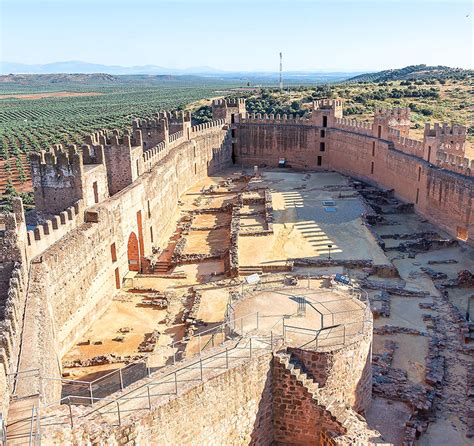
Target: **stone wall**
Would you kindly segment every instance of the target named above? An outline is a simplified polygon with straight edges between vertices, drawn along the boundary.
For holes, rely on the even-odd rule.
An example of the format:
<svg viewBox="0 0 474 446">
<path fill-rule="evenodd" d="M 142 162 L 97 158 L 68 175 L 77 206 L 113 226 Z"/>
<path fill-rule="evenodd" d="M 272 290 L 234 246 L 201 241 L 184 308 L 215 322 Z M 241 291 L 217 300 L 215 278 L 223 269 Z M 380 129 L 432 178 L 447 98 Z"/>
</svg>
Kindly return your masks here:
<svg viewBox="0 0 474 446">
<path fill-rule="evenodd" d="M 280 158 L 285 158 L 289 167 L 300 169 L 316 169 L 328 166 L 325 158 L 326 152 L 319 152 L 320 140 L 318 127 L 300 124 L 291 124 L 286 122 L 270 121 L 243 120 L 236 129 L 238 142 L 236 153 L 236 164 L 255 165 L 264 165 L 272 167 L 277 167 Z M 317 155 L 322 156 L 321 167 L 317 164 Z"/>
<path fill-rule="evenodd" d="M 135 412 L 122 421 L 122 425 L 118 427 L 100 425 L 100 419 L 89 421 L 72 429 L 61 429 L 45 432 L 41 443 L 47 445 L 80 445 L 92 443 L 98 446 L 119 444 L 138 445 L 167 444 L 186 445 L 195 444 L 240 446 L 246 444 L 270 446 L 273 437 L 272 416 L 272 356 L 270 351 L 256 356 L 250 361 L 242 363 L 199 384 L 194 383 L 177 397 L 173 397 L 167 402 L 151 409 Z"/>
<path fill-rule="evenodd" d="M 371 349 L 372 343 L 372 324 L 367 324 L 365 334 L 358 340 L 352 344 L 339 349 L 326 352 L 288 348 L 289 352 L 301 362 L 303 370 L 324 390 L 326 395 L 335 396 L 358 412 L 363 413 L 370 407 L 372 391 Z"/>
<path fill-rule="evenodd" d="M 385 141 L 369 136 L 359 135 L 331 128 L 328 132 L 329 138 L 329 165 L 335 170 L 387 189 L 393 189 L 396 197 L 415 205 L 415 211 L 455 236 L 464 230 L 468 235 L 468 242 L 474 243 L 474 207 L 473 203 L 474 193 L 474 180 L 469 177 L 437 168 L 421 158 L 397 150 L 389 141 Z"/>
<path fill-rule="evenodd" d="M 25 248 L 26 242 L 26 227 L 22 202 L 17 197 L 13 201 L 13 213 L 0 214 L 0 329 L 0 414 L 4 414 L 8 406 L 10 394 L 14 389 L 14 378 L 8 375 L 16 371 L 21 342 L 22 329 L 28 283 L 28 274 Z"/>
<path fill-rule="evenodd" d="M 196 139 L 185 141 L 168 151 L 165 157 L 123 190 L 93 207 L 87 209 L 86 214 L 94 217 L 85 219 L 93 222 L 80 224 L 42 253 L 31 266 L 35 272 L 31 288 L 31 297 L 26 315 L 26 325 L 30 333 L 24 336 L 20 371 L 41 366 L 47 376 L 59 376 L 61 358 L 100 314 L 106 310 L 116 291 L 115 269 L 122 279 L 129 270 L 127 248 L 129 237 L 134 233 L 139 241 L 140 259 L 151 254 L 152 247 L 166 242 L 166 233 L 176 210 L 179 196 L 199 180 L 230 163 L 230 151 L 226 128 L 220 126 L 206 132 L 205 137 L 197 133 Z M 40 383 L 24 386 L 24 393 L 29 394 Z M 116 260 L 112 260 L 111 245 L 115 244 Z M 58 397 L 57 388 L 47 398 Z"/>
<path fill-rule="evenodd" d="M 322 429 L 326 430 L 329 426 L 331 431 L 345 432 L 323 412 L 325 411 L 319 406 L 307 387 L 306 387 L 292 375 L 292 373 L 275 359 L 274 364 L 273 389 L 273 416 L 274 444 L 283 446 L 300 445 L 319 445 Z"/>
<path fill-rule="evenodd" d="M 205 369 L 204 381 L 192 381 L 180 388 L 178 395 L 151 397 L 151 406 L 145 409 L 122 413 L 120 426 L 102 418 L 99 410 L 86 418 L 75 417 L 74 427 L 70 429 L 52 424 L 42 429 L 42 444 L 51 445 L 67 444 L 76 445 L 93 443 L 97 446 L 123 444 L 131 445 L 166 444 L 247 445 L 267 446 L 272 445 L 366 445 L 378 443 L 379 433 L 371 430 L 340 397 L 339 384 L 334 390 L 329 383 L 322 389 L 301 371 L 282 359 L 290 354 L 283 351 L 275 354 L 269 351 L 256 350 L 251 358 L 243 358 L 228 368 Z M 143 399 L 141 408 L 149 405 Z M 161 371 L 164 377 L 169 369 Z M 68 413 L 63 406 L 62 415 Z"/>
<path fill-rule="evenodd" d="M 316 109 L 310 119 L 270 119 L 266 117 L 254 117 L 242 119 L 236 124 L 235 146 L 236 164 L 276 167 L 280 158 L 285 158 L 289 167 L 314 170 L 323 169 L 334 170 L 388 189 L 394 189 L 395 197 L 414 204 L 417 212 L 441 227 L 454 236 L 458 236 L 469 243 L 474 243 L 474 178 L 468 169 L 459 174 L 459 169 L 442 169 L 427 161 L 428 153 L 425 142 L 411 140 L 401 136 L 399 130 L 388 127 L 382 127 L 380 136 L 375 134 L 377 127 L 365 123 L 349 122 L 343 119 L 333 119 L 328 115 L 327 127 L 323 127 Z M 434 151 L 436 147 L 430 147 L 430 151 Z"/>
</svg>

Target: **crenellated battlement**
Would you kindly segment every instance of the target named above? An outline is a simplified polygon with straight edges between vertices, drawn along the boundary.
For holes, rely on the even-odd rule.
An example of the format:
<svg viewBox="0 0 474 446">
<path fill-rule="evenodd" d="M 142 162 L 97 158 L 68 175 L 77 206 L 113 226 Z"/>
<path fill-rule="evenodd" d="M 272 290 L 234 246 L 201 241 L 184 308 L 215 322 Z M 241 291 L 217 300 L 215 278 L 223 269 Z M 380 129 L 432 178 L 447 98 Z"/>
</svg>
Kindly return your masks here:
<svg viewBox="0 0 474 446">
<path fill-rule="evenodd" d="M 83 200 L 77 202 L 58 214 L 38 225 L 32 230 L 27 231 L 27 248 L 28 258 L 32 259 L 46 250 L 50 246 L 75 228 L 83 222 Z"/>
<path fill-rule="evenodd" d="M 354 119 L 342 118 L 336 118 L 334 123 L 335 127 L 345 130 L 357 132 L 365 134 L 372 134 L 373 124 L 369 122 L 359 121 Z"/>
<path fill-rule="evenodd" d="M 425 137 L 447 137 L 456 136 L 465 138 L 467 133 L 467 128 L 461 125 L 455 124 L 450 125 L 446 123 L 435 123 L 432 128 L 429 122 L 425 124 L 424 133 Z"/>
<path fill-rule="evenodd" d="M 399 108 L 387 109 L 379 107 L 374 110 L 374 123 L 373 130 L 374 136 L 385 139 L 390 139 L 391 135 L 391 129 L 395 129 L 399 131 L 399 135 L 403 137 L 408 137 L 411 124 L 410 117 L 410 108 Z"/>
<path fill-rule="evenodd" d="M 245 99 L 239 98 L 229 98 L 227 99 L 219 99 L 213 100 L 212 105 L 212 112 L 214 120 L 220 119 L 224 119 L 228 123 L 232 124 L 238 121 L 246 116 L 246 112 Z"/>
<path fill-rule="evenodd" d="M 82 152 L 78 150 L 76 146 L 72 145 L 65 149 L 60 145 L 55 145 L 48 150 L 44 150 L 30 155 L 33 189 L 34 187 L 36 210 L 41 215 L 57 214 L 73 204 L 75 202 L 82 198 L 83 194 L 84 174 L 84 165 Z"/>
<path fill-rule="evenodd" d="M 224 99 L 220 98 L 222 99 L 216 99 L 212 101 L 212 106 L 215 107 L 238 107 L 245 106 L 245 99 L 241 98 L 230 98 Z"/>
<path fill-rule="evenodd" d="M 34 152 L 30 154 L 30 160 L 32 164 L 32 167 L 41 168 L 52 168 L 57 170 L 62 169 L 71 169 L 82 164 L 82 158 L 75 145 L 71 145 L 65 150 L 61 144 L 57 144 L 46 150 L 42 150 L 38 152 Z"/>
<path fill-rule="evenodd" d="M 179 131 L 174 133 L 169 136 L 169 143 L 175 142 L 176 141 L 182 138 L 183 138 L 183 131 L 181 130 Z"/>
<path fill-rule="evenodd" d="M 436 151 L 436 162 L 437 166 L 460 174 L 472 177 L 474 176 L 474 161 L 466 157 L 458 156 L 452 154 L 452 153 L 441 150 Z"/>
<path fill-rule="evenodd" d="M 337 99 L 319 99 L 321 100 L 317 100 L 313 101 L 313 110 L 334 110 L 338 108 L 342 108 L 343 106 L 343 100 Z"/>
<path fill-rule="evenodd" d="M 424 141 L 425 145 L 437 151 L 441 151 L 454 156 L 464 158 L 466 151 L 466 144 L 467 130 L 465 126 L 455 124 L 449 125 L 446 123 L 441 124 L 435 123 L 433 127 L 427 122 L 424 129 Z"/>
<path fill-rule="evenodd" d="M 214 129 L 218 127 L 221 127 L 225 125 L 225 120 L 223 119 L 217 119 L 219 120 L 214 120 L 209 122 L 196 125 L 192 126 L 191 129 L 193 136 L 198 136 L 199 133 L 204 133 L 208 130 L 210 129 Z"/>
<path fill-rule="evenodd" d="M 374 115 L 376 118 L 393 119 L 398 120 L 396 121 L 403 120 L 410 120 L 410 114 L 411 112 L 409 108 L 394 108 L 388 109 L 380 107 L 376 107 L 374 111 Z"/>
<path fill-rule="evenodd" d="M 424 145 L 422 141 L 416 140 L 406 137 L 400 136 L 397 140 L 393 141 L 396 149 L 397 149 L 405 153 L 411 154 L 419 157 L 423 159 L 424 149 Z"/>
<path fill-rule="evenodd" d="M 175 111 L 173 112 L 164 112 L 165 117 L 168 119 L 169 123 L 190 122 L 191 122 L 191 113 L 188 111 Z"/>
<path fill-rule="evenodd" d="M 138 129 L 146 131 L 148 130 L 155 129 L 163 130 L 164 128 L 168 128 L 168 116 L 166 112 L 159 112 L 147 118 L 137 119 L 132 120 L 132 127 L 134 131 Z"/>
<path fill-rule="evenodd" d="M 402 135 L 400 130 L 395 128 L 388 128 L 387 135 L 387 139 L 393 142 L 396 149 L 408 154 L 414 155 L 423 158 L 424 152 L 424 145 L 423 141 L 413 139 Z"/>
<path fill-rule="evenodd" d="M 287 114 L 279 115 L 281 114 L 273 115 L 275 114 L 266 115 L 258 114 L 252 113 L 254 114 L 248 114 L 247 117 L 240 120 L 241 123 L 250 123 L 269 124 L 304 125 L 311 125 L 311 122 L 305 117 L 301 117 L 298 115 Z"/>
</svg>

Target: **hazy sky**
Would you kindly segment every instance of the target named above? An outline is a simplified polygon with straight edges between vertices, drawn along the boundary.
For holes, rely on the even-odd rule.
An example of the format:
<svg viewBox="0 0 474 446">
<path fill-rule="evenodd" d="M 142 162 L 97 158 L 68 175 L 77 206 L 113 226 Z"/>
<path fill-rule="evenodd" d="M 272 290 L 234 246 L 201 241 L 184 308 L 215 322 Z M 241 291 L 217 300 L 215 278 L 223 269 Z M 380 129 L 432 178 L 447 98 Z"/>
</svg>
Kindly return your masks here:
<svg viewBox="0 0 474 446">
<path fill-rule="evenodd" d="M 179 0 L 171 1 L 149 0 L 0 0 L 2 4 L 1 15 L 1 60 L 22 63 L 43 63 L 74 60 L 127 66 L 151 64 L 174 68 L 209 66 L 226 70 L 278 70 L 278 52 L 284 52 L 284 70 L 372 70 L 400 67 L 412 64 L 444 65 L 471 68 L 473 63 L 473 14 L 471 2 L 462 0 L 371 0 L 367 1 L 311 0 Z"/>
</svg>

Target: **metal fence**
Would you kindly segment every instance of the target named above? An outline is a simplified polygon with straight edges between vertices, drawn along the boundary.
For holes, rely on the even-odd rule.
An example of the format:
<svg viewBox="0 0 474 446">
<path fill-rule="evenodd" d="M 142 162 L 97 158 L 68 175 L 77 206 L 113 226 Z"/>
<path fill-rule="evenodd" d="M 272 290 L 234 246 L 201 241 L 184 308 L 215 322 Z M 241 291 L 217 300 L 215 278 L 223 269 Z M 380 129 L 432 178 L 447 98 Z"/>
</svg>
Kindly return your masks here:
<svg viewBox="0 0 474 446">
<path fill-rule="evenodd" d="M 177 395 L 180 389 L 193 382 L 202 382 L 208 370 L 216 371 L 229 369 L 238 361 L 244 361 L 263 351 L 272 351 L 279 348 L 284 344 L 282 334 L 270 332 L 270 334 L 250 336 L 229 341 L 216 352 L 205 355 L 201 355 L 196 359 L 186 361 L 184 365 L 161 376 L 153 378 L 146 382 L 121 394 L 116 398 L 99 397 L 95 395 L 89 396 L 69 395 L 58 401 L 42 407 L 42 411 L 47 411 L 48 408 L 62 404 L 66 404 L 69 408 L 68 413 L 42 417 L 41 423 L 43 428 L 53 425 L 69 424 L 71 428 L 80 421 L 95 415 L 99 414 L 112 425 L 121 425 L 124 414 L 134 411 L 146 409 L 151 410 L 153 406 L 153 400 L 161 396 Z M 91 410 L 80 415 L 74 415 L 73 406 L 78 404 L 90 406 Z M 90 403 L 96 403 L 95 407 Z"/>
<path fill-rule="evenodd" d="M 35 377 L 39 382 L 39 394 L 43 394 L 49 385 L 61 386 L 61 400 L 69 397 L 72 404 L 83 404 L 88 400 L 90 404 L 116 392 L 125 390 L 129 386 L 138 381 L 151 376 L 163 367 L 173 365 L 185 359 L 201 355 L 206 351 L 229 340 L 244 336 L 250 331 L 259 329 L 259 319 L 266 316 L 256 312 L 236 319 L 232 301 L 230 297 L 225 314 L 225 322 L 214 327 L 200 331 L 192 336 L 177 341 L 166 347 L 165 352 L 158 350 L 89 381 L 77 380 L 42 375 L 37 368 L 9 375 L 12 390 L 19 379 L 30 380 Z M 314 343 L 312 349 L 321 346 L 337 346 L 346 342 L 346 337 L 358 334 L 364 327 L 370 312 L 367 293 L 361 289 L 348 287 L 341 296 L 348 300 L 346 292 L 364 304 L 358 313 L 352 310 L 335 312 L 328 309 L 320 302 L 315 303 L 313 299 L 306 299 L 305 311 L 313 311 L 320 315 L 320 329 L 311 333 L 325 342 Z M 245 298 L 262 291 L 281 290 L 282 279 L 273 280 L 255 285 L 236 285 L 235 290 L 239 291 L 240 298 Z M 272 331 L 284 337 L 286 342 L 288 333 L 295 333 L 298 327 L 290 325 L 284 317 L 275 323 Z M 338 289 L 321 289 L 320 292 L 326 294 L 331 291 L 337 297 Z M 309 338 L 310 329 L 299 329 L 298 334 L 306 333 Z M 317 294 L 320 290 L 312 289 L 312 295 Z M 302 308 L 298 308 L 299 316 Z M 288 287 L 290 293 L 293 287 Z"/>
<path fill-rule="evenodd" d="M 135 410 L 152 409 L 154 399 L 161 396 L 178 394 L 180 388 L 192 382 L 202 381 L 206 370 L 228 369 L 237 361 L 251 358 L 259 350 L 273 351 L 287 343 L 291 336 L 296 333 L 301 341 L 300 348 L 317 349 L 343 345 L 356 335 L 363 332 L 370 317 L 370 310 L 367 293 L 360 289 L 347 289 L 351 296 L 362 302 L 361 310 L 364 316 L 353 322 L 325 324 L 324 316 L 321 320 L 321 328 L 317 330 L 290 324 L 285 316 L 276 321 L 270 332 L 259 332 L 261 318 L 265 316 L 257 312 L 236 319 L 233 304 L 229 301 L 226 312 L 226 322 L 217 326 L 200 332 L 193 336 L 176 342 L 171 345 L 172 355 L 162 364 L 156 366 L 156 354 L 151 354 L 116 370 L 110 372 L 92 381 L 71 380 L 53 377 L 41 376 L 38 370 L 30 370 L 23 373 L 28 378 L 35 376 L 40 380 L 40 394 L 48 383 L 61 381 L 63 391 L 60 400 L 34 409 L 31 415 L 30 444 L 35 444 L 36 439 L 41 437 L 41 428 L 52 425 L 63 424 L 73 426 L 79 421 L 99 413 L 112 424 L 121 425 L 123 416 L 127 413 Z M 281 282 L 272 282 L 242 289 L 241 298 L 263 290 L 281 289 Z M 57 405 L 68 405 L 68 413 L 40 416 L 40 408 L 42 413 Z M 80 415 L 75 415 L 73 405 L 90 406 L 91 410 Z M 175 367 L 184 364 L 163 376 L 156 377 L 165 366 Z M 150 380 L 137 387 L 131 386 L 146 377 Z M 304 311 L 318 311 L 313 304 Z M 116 398 L 110 398 L 110 394 L 122 391 Z M 353 324 L 360 324 L 354 329 L 348 328 Z M 220 350 L 214 353 L 216 346 L 221 346 Z M 18 379 L 18 374 L 14 374 L 14 379 Z M 320 292 L 328 293 L 327 288 Z"/>
</svg>

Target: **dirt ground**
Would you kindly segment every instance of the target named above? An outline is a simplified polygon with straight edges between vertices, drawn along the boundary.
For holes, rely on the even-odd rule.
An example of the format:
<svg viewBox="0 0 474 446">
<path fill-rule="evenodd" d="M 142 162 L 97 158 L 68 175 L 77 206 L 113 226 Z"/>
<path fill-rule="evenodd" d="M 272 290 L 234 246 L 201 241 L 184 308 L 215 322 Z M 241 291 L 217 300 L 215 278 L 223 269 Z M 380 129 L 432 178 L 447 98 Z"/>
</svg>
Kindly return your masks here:
<svg viewBox="0 0 474 446">
<path fill-rule="evenodd" d="M 214 229 L 210 230 L 192 230 L 186 237 L 186 244 L 184 252 L 186 254 L 209 254 L 213 252 L 226 249 L 229 245 L 229 231 L 226 229 Z"/>
<path fill-rule="evenodd" d="M 383 436 L 385 440 L 391 444 L 397 445 L 401 445 L 403 441 L 405 422 L 409 420 L 410 416 L 410 409 L 405 403 L 386 399 L 378 397 L 374 397 L 370 408 L 366 416 L 369 425 L 373 428 L 377 429 Z"/>
<path fill-rule="evenodd" d="M 325 173 L 309 174 L 271 171 L 262 173 L 261 185 L 271 187 L 274 213 L 274 234 L 266 236 L 244 237 L 239 238 L 239 260 L 242 265 L 259 265 L 283 263 L 292 258 L 327 258 L 330 254 L 333 259 L 363 259 L 372 260 L 377 264 L 389 264 L 388 260 L 362 222 L 360 216 L 364 210 L 362 201 L 358 197 L 340 198 L 338 188 L 350 189 L 347 179 L 336 173 Z M 337 205 L 328 208 L 322 203 L 327 200 L 332 200 Z M 333 245 L 329 250 L 328 245 Z"/>
<path fill-rule="evenodd" d="M 133 355 L 138 352 L 138 346 L 144 341 L 145 337 L 156 329 L 166 316 L 166 310 L 160 310 L 155 307 L 142 305 L 142 295 L 131 293 L 121 293 L 119 297 L 113 300 L 107 310 L 91 327 L 74 347 L 68 352 L 62 361 L 69 361 L 77 359 L 88 359 L 102 355 L 111 355 L 124 356 Z M 117 368 L 117 363 L 100 366 L 66 369 L 76 378 L 102 371 Z M 120 329 L 130 330 L 126 333 L 121 333 Z M 122 341 L 114 340 L 119 337 L 123 337 Z"/>
</svg>

